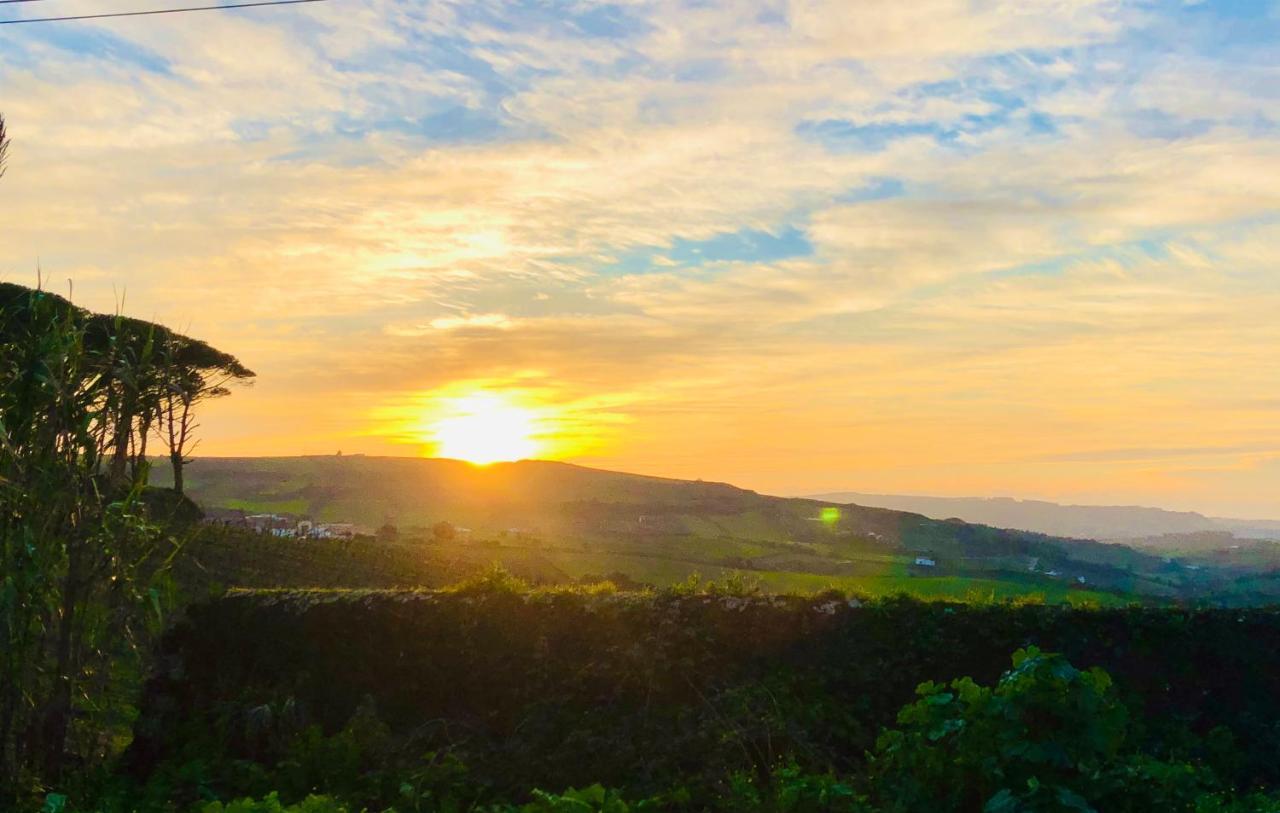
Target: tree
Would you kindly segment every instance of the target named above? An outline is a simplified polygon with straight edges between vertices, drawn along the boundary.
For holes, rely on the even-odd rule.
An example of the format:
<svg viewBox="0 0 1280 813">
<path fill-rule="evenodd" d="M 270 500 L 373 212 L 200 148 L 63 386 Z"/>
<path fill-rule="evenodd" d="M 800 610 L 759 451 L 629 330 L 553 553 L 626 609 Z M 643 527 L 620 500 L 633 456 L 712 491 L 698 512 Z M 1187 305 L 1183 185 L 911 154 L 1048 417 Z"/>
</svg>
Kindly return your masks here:
<svg viewBox="0 0 1280 813">
<path fill-rule="evenodd" d="M 432 532 L 434 539 L 438 542 L 445 542 L 452 541 L 456 535 L 456 529 L 452 523 L 445 521 L 440 521 L 432 526 Z"/>
<path fill-rule="evenodd" d="M 149 436 L 156 434 L 165 443 L 174 472 L 175 491 L 183 493 L 183 468 L 196 444 L 197 408 L 200 403 L 230 394 L 229 384 L 249 381 L 256 375 L 231 354 L 157 324 L 118 315 L 89 313 L 56 294 L 40 291 L 43 303 L 50 312 L 73 320 L 80 326 L 83 344 L 99 378 L 94 385 L 102 420 L 94 421 L 94 430 L 107 451 L 106 464 L 109 485 L 119 491 L 142 478 Z M 30 317 L 27 300 L 33 289 L 9 283 L 0 283 L 0 308 L 7 308 L 7 331 L 21 326 L 23 313 Z"/>
<path fill-rule="evenodd" d="M 230 384 L 247 382 L 256 375 L 233 356 L 218 350 L 203 342 L 173 332 L 163 338 L 161 351 L 165 372 L 157 412 L 157 430 L 166 444 L 173 473 L 173 490 L 180 494 L 184 493 L 184 466 L 190 462 L 189 456 L 197 443 L 194 433 L 198 425 L 195 420 L 195 408 L 199 403 L 230 395 Z"/>
<path fill-rule="evenodd" d="M 116 315 L 89 314 L 87 318 L 86 342 L 99 358 L 102 378 L 100 386 L 104 395 L 103 406 L 107 420 L 102 422 L 101 429 L 108 439 L 110 452 L 109 481 L 115 488 L 126 488 L 143 477 L 147 436 L 160 402 L 165 361 L 157 352 L 157 343 L 169 335 L 167 329 L 152 323 Z M 132 473 L 128 468 L 132 460 Z"/>
</svg>

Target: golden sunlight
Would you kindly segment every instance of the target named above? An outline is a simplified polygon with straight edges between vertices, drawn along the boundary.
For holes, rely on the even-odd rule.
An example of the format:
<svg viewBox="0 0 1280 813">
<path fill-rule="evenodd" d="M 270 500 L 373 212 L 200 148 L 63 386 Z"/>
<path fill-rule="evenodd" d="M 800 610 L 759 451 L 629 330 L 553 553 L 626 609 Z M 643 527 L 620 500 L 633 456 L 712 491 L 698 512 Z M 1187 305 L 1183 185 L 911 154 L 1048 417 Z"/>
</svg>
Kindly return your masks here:
<svg viewBox="0 0 1280 813">
<path fill-rule="evenodd" d="M 543 445 L 537 440 L 538 420 L 535 413 L 498 394 L 482 392 L 451 399 L 444 404 L 443 416 L 430 423 L 430 432 L 435 442 L 437 456 L 460 459 L 480 465 L 535 457 Z"/>
</svg>

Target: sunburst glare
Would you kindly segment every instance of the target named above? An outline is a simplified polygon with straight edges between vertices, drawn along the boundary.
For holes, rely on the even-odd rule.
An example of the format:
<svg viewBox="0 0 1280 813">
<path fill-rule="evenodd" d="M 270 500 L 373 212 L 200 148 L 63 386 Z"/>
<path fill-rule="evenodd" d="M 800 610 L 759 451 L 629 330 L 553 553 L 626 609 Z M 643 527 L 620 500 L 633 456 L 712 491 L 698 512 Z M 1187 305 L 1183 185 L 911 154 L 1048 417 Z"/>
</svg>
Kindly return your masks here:
<svg viewBox="0 0 1280 813">
<path fill-rule="evenodd" d="M 536 457 L 543 445 L 538 438 L 538 416 L 533 410 L 519 405 L 501 394 L 482 392 L 450 399 L 442 404 L 441 417 L 429 422 L 429 431 L 438 456 L 460 459 L 480 465 Z"/>
</svg>

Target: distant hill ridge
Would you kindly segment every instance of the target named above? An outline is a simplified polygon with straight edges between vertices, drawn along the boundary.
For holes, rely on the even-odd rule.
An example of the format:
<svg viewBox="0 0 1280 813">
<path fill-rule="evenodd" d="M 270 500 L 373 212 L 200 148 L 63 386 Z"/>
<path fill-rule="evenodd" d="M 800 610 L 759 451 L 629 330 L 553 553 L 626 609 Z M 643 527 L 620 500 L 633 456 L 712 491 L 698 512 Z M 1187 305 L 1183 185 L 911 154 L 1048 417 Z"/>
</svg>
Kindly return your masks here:
<svg viewBox="0 0 1280 813">
<path fill-rule="evenodd" d="M 1241 538 L 1280 538 L 1280 521 L 1231 519 L 1208 517 L 1196 512 L 1183 512 L 1143 506 L 1102 506 L 1061 504 L 1047 501 L 1006 498 L 962 498 L 873 494 L 849 491 L 812 495 L 813 499 L 852 503 L 913 512 L 940 519 L 954 517 L 965 521 L 1026 530 L 1053 535 L 1104 540 L 1120 540 L 1208 532 L 1230 532 Z"/>
<path fill-rule="evenodd" d="M 196 501 L 209 506 L 299 514 L 327 520 L 346 520 L 369 525 L 389 520 L 407 524 L 442 520 L 465 521 L 480 527 L 504 528 L 509 524 L 543 519 L 547 508 L 553 505 L 589 502 L 678 505 L 714 508 L 717 502 L 774 499 L 724 483 L 681 480 L 588 468 L 555 461 L 525 460 L 480 466 L 453 459 L 350 455 L 201 458 L 192 463 L 188 492 Z M 166 473 L 158 469 L 153 476 L 156 485 L 169 485 Z"/>
</svg>

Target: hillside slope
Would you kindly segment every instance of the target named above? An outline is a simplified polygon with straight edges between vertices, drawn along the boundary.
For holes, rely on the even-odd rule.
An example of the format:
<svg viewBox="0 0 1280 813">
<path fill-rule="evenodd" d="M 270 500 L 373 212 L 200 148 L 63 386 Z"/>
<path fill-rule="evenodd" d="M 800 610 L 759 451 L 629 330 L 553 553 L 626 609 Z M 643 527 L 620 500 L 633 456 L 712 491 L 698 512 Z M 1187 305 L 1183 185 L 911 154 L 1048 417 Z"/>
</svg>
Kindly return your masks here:
<svg viewBox="0 0 1280 813">
<path fill-rule="evenodd" d="M 778 589 L 818 589 L 827 585 L 881 592 L 899 589 L 923 595 L 962 595 L 974 590 L 1003 595 L 1033 592 L 1065 598 L 1068 588 L 1096 588 L 1124 594 L 1172 597 L 1194 589 L 1192 573 L 1152 555 L 1120 546 L 927 518 L 913 513 L 806 499 L 772 497 L 721 483 L 676 480 L 591 469 L 557 462 L 525 461 L 480 467 L 454 460 L 349 456 L 281 458 L 205 458 L 190 465 L 187 477 L 189 495 L 208 508 L 282 513 L 328 521 L 350 521 L 371 530 L 389 522 L 399 528 L 401 540 L 429 538 L 429 525 L 443 520 L 468 530 L 468 555 L 517 564 L 531 554 L 572 578 L 618 572 L 643 581 L 668 584 L 698 572 L 707 575 L 750 570 Z M 933 566 L 916 566 L 915 557 L 929 557 Z M 157 483 L 163 485 L 163 469 L 157 467 Z"/>
</svg>

